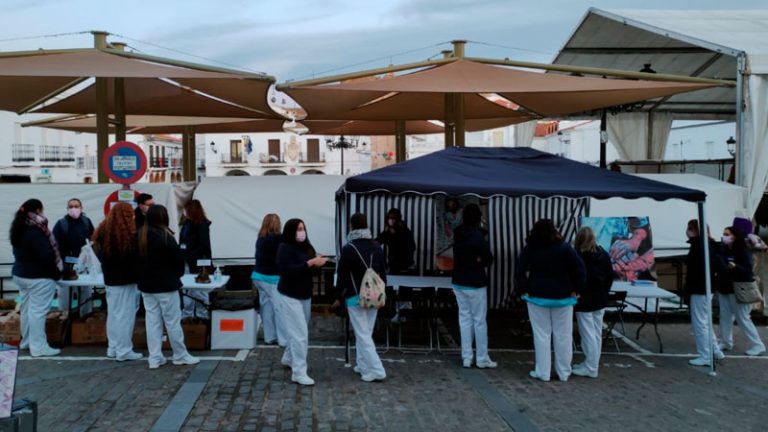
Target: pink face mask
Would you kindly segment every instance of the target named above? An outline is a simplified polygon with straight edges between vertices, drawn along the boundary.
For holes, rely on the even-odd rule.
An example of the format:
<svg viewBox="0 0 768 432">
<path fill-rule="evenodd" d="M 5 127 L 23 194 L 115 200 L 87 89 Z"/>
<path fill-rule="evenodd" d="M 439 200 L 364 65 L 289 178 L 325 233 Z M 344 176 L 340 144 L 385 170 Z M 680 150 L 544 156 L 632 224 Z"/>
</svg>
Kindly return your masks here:
<svg viewBox="0 0 768 432">
<path fill-rule="evenodd" d="M 732 245 L 734 240 L 733 236 L 723 236 L 722 239 L 722 243 L 726 245 Z"/>
<path fill-rule="evenodd" d="M 302 243 L 300 242 L 304 242 L 306 239 L 306 231 L 297 231 L 296 236 L 296 241 Z"/>
<path fill-rule="evenodd" d="M 82 212 L 82 209 L 72 207 L 74 208 L 69 208 L 67 211 L 67 213 L 70 217 L 74 219 L 78 219 L 80 216 Z"/>
</svg>

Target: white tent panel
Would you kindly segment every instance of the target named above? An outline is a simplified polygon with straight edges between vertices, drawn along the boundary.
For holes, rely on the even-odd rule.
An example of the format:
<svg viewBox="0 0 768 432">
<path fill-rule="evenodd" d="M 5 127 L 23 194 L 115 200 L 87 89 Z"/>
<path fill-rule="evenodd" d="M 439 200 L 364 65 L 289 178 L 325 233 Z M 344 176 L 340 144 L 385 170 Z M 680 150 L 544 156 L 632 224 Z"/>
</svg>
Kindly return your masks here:
<svg viewBox="0 0 768 432">
<path fill-rule="evenodd" d="M 194 198 L 200 200 L 211 222 L 211 242 L 213 258 L 219 263 L 253 263 L 257 235 L 263 218 L 267 213 L 275 213 L 279 215 L 283 224 L 290 218 L 300 218 L 305 222 L 309 239 L 319 254 L 335 255 L 334 235 L 335 231 L 335 193 L 345 180 L 343 176 L 310 175 L 301 176 L 206 177 L 195 191 Z"/>
<path fill-rule="evenodd" d="M 591 199 L 590 215 L 595 217 L 618 216 L 648 216 L 651 224 L 654 248 L 659 250 L 668 249 L 688 249 L 685 231 L 689 220 L 698 218 L 697 204 L 677 200 L 657 201 L 646 198 L 632 200 L 613 198 L 606 200 Z M 706 206 L 707 220 L 713 237 L 719 238 L 723 229 L 731 224 L 735 216 L 743 216 L 746 212 L 747 192 L 744 188 L 696 174 L 640 174 L 641 177 L 703 191 L 707 194 Z"/>
<path fill-rule="evenodd" d="M 86 214 L 96 226 L 104 219 L 103 206 L 108 195 L 122 187 L 117 184 L 0 184 L 0 264 L 12 264 L 14 260 L 11 246 L 8 238 L 10 225 L 15 213 L 23 202 L 31 198 L 42 200 L 45 215 L 49 220 L 49 228 L 52 230 L 56 222 L 66 214 L 66 205 L 68 200 L 72 198 L 79 198 L 82 202 Z M 156 204 L 167 206 L 172 229 L 177 232 L 179 216 L 173 184 L 138 184 L 132 186 L 135 190 L 153 195 Z"/>
</svg>

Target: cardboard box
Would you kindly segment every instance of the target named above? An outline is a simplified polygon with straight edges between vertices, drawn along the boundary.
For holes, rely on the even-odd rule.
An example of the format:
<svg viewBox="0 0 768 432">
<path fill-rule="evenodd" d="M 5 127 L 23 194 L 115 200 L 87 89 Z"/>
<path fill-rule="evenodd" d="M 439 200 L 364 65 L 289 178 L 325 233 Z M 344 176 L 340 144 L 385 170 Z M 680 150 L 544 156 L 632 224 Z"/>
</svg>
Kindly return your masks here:
<svg viewBox="0 0 768 432">
<path fill-rule="evenodd" d="M 13 311 L 0 316 L 0 342 L 14 344 L 18 344 L 21 338 L 20 331 L 20 313 Z"/>
<path fill-rule="evenodd" d="M 185 347 L 189 350 L 206 350 L 208 347 L 208 328 L 206 322 L 198 319 L 193 320 L 186 320 L 181 323 L 184 334 Z M 135 348 L 147 348 L 146 329 L 146 325 L 144 320 L 137 320 L 134 329 L 132 341 Z M 171 349 L 165 328 L 163 329 L 163 339 L 162 349 L 167 350 Z"/>
<path fill-rule="evenodd" d="M 260 323 L 260 318 L 255 308 L 237 311 L 213 310 L 212 315 L 211 344 L 211 349 L 253 349 L 256 345 L 256 337 Z"/>
<path fill-rule="evenodd" d="M 77 320 L 72 322 L 72 345 L 106 345 L 107 340 L 106 331 L 106 318 L 104 314 L 100 313 L 96 313 L 83 320 Z"/>
<path fill-rule="evenodd" d="M 59 348 L 64 345 L 66 333 L 66 317 L 64 313 L 60 311 L 56 311 L 52 312 L 49 312 L 46 321 L 45 329 L 48 342 L 50 346 Z"/>
</svg>

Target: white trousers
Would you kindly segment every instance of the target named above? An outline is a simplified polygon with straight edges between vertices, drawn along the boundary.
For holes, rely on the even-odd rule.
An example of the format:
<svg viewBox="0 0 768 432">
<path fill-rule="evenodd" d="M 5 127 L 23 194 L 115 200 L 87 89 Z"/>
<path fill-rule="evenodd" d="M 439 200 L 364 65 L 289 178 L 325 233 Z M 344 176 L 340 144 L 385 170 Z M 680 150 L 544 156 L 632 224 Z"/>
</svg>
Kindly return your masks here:
<svg viewBox="0 0 768 432">
<path fill-rule="evenodd" d="M 385 371 L 373 341 L 372 337 L 377 315 L 377 309 L 369 308 L 362 308 L 358 306 L 348 307 L 348 315 L 355 335 L 356 359 L 356 363 L 362 375 L 375 375 L 380 377 L 386 375 Z"/>
<path fill-rule="evenodd" d="M 282 358 L 282 362 L 291 365 L 292 373 L 294 378 L 299 378 L 307 376 L 308 331 L 308 317 L 306 311 L 310 310 L 311 306 L 311 299 L 300 300 L 289 297 L 277 292 L 277 311 L 279 319 L 278 325 L 282 330 L 286 340 L 286 346 Z"/>
<path fill-rule="evenodd" d="M 551 348 L 554 343 L 555 363 L 555 370 L 561 380 L 567 380 L 571 373 L 572 350 L 573 307 L 545 308 L 529 303 L 527 305 L 534 336 L 535 360 L 535 371 L 538 377 L 546 380 L 550 379 L 551 371 Z"/>
<path fill-rule="evenodd" d="M 285 338 L 279 324 L 276 312 L 276 308 L 277 284 L 273 284 L 262 281 L 253 281 L 259 292 L 260 312 L 263 328 L 264 342 L 272 342 L 277 341 L 281 347 L 286 345 Z"/>
<path fill-rule="evenodd" d="M 713 329 L 710 327 L 707 315 L 708 308 L 711 304 L 711 301 L 708 302 L 705 295 L 692 294 L 690 297 L 690 307 L 691 323 L 695 341 L 697 354 L 701 358 L 709 360 L 711 355 L 710 348 L 710 333 L 714 344 L 712 347 L 714 355 L 718 355 L 722 353 L 717 344 Z"/>
<path fill-rule="evenodd" d="M 182 318 L 193 317 L 197 317 L 205 319 L 209 318 L 207 309 L 199 302 L 201 301 L 206 304 L 209 304 L 209 295 L 207 292 L 203 292 L 199 290 L 185 290 L 185 294 L 183 297 L 183 303 Z"/>
<path fill-rule="evenodd" d="M 764 345 L 755 326 L 750 317 L 753 304 L 746 304 L 738 303 L 734 294 L 719 294 L 720 317 L 719 326 L 720 324 L 721 341 L 726 345 L 733 347 L 733 326 L 734 318 L 743 333 L 747 338 L 750 344 L 750 348 Z"/>
<path fill-rule="evenodd" d="M 584 365 L 589 372 L 594 374 L 598 373 L 600 359 L 601 355 L 603 326 L 604 309 L 588 312 L 576 312 L 576 315 L 581 343 L 582 350 L 585 356 Z"/>
<path fill-rule="evenodd" d="M 108 308 L 107 323 L 108 352 L 114 353 L 115 357 L 119 360 L 124 359 L 127 355 L 133 351 L 133 346 L 132 339 L 136 315 L 138 311 L 140 298 L 136 283 L 118 286 L 106 286 L 106 300 Z"/>
<path fill-rule="evenodd" d="M 460 330 L 462 359 L 471 361 L 473 357 L 472 343 L 474 338 L 476 348 L 476 363 L 486 363 L 490 361 L 488 353 L 488 342 L 486 318 L 487 312 L 487 288 L 478 288 L 476 289 L 466 290 L 454 289 L 454 292 L 458 306 L 458 311 Z"/>
<path fill-rule="evenodd" d="M 184 337 L 180 322 L 181 314 L 180 296 L 178 291 L 162 293 L 141 293 L 146 311 L 146 324 L 147 344 L 149 352 L 149 364 L 159 364 L 164 358 L 162 351 L 163 324 L 164 323 L 173 353 L 173 360 L 179 360 L 185 357 L 188 353 L 184 343 Z"/>
<path fill-rule="evenodd" d="M 87 300 L 91 300 L 92 297 L 93 287 L 80 287 L 79 289 L 66 286 L 58 285 L 58 294 L 59 310 L 68 312 L 71 307 L 71 302 L 70 292 L 73 290 L 82 297 L 77 298 L 80 316 L 83 317 L 89 315 L 92 311 L 93 305 L 92 301 L 88 301 L 84 303 Z"/>
<path fill-rule="evenodd" d="M 50 348 L 45 331 L 45 322 L 53 297 L 56 292 L 58 285 L 53 279 L 30 279 L 13 276 L 13 280 L 19 288 L 20 296 L 20 328 L 23 345 L 28 345 L 31 354 L 35 355 Z"/>
</svg>

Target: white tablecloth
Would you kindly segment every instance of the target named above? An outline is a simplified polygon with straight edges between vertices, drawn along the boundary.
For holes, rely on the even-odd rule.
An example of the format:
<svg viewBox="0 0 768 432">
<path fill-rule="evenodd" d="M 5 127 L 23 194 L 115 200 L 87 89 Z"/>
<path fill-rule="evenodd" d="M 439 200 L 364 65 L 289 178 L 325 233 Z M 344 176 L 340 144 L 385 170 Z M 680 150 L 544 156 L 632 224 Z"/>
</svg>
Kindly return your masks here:
<svg viewBox="0 0 768 432">
<path fill-rule="evenodd" d="M 213 276 L 211 276 L 211 283 L 198 283 L 194 281 L 196 275 L 192 274 L 186 274 L 180 279 L 183 285 L 183 289 L 192 290 L 209 291 L 224 286 L 228 281 L 230 276 L 224 274 L 220 282 L 213 282 Z M 97 275 L 79 275 L 78 279 L 69 281 L 61 280 L 57 282 L 62 286 L 75 287 L 104 287 L 103 273 Z"/>
<path fill-rule="evenodd" d="M 671 292 L 658 287 L 654 284 L 652 285 L 633 285 L 629 282 L 623 281 L 614 281 L 611 290 L 614 291 L 627 291 L 627 298 L 658 299 L 673 299 L 677 297 L 677 295 Z"/>
<path fill-rule="evenodd" d="M 396 291 L 400 287 L 427 288 L 452 289 L 451 277 L 429 276 L 395 275 L 387 275 L 387 286 L 392 286 Z"/>
</svg>

